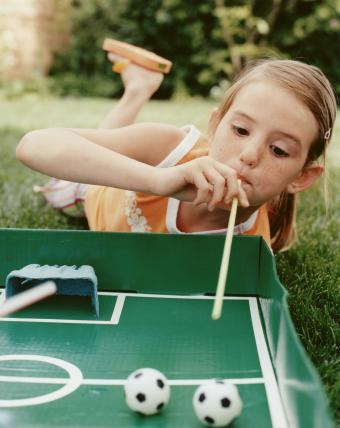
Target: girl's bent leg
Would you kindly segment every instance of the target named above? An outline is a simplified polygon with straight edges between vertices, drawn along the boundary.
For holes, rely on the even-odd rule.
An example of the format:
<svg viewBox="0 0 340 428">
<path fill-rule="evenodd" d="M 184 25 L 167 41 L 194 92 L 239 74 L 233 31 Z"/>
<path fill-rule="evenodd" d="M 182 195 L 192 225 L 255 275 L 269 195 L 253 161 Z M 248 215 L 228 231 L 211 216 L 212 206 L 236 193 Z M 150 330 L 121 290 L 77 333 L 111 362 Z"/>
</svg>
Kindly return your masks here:
<svg viewBox="0 0 340 428">
<path fill-rule="evenodd" d="M 124 93 L 118 102 L 99 125 L 99 128 L 111 129 L 131 125 L 135 120 L 139 112 L 146 103 L 157 90 L 162 82 L 164 77 L 162 73 L 154 72 L 134 64 L 130 63 L 120 72 L 124 87 Z M 84 184 L 71 182 L 54 178 L 51 178 L 47 184 L 43 186 L 34 186 L 34 191 L 42 193 L 49 205 L 54 208 L 72 217 L 84 217 L 83 203 L 88 185 Z M 111 53 L 108 56 L 109 60 L 114 63 L 123 59 Z"/>
<path fill-rule="evenodd" d="M 162 73 L 154 72 L 129 62 L 120 73 L 124 87 L 124 94 L 115 106 L 102 121 L 98 127 L 110 129 L 131 125 L 135 120 L 138 114 L 142 108 L 156 91 L 157 91 L 163 80 L 164 76 Z M 122 58 L 110 53 L 108 55 L 109 60 L 114 63 L 122 60 Z"/>
</svg>

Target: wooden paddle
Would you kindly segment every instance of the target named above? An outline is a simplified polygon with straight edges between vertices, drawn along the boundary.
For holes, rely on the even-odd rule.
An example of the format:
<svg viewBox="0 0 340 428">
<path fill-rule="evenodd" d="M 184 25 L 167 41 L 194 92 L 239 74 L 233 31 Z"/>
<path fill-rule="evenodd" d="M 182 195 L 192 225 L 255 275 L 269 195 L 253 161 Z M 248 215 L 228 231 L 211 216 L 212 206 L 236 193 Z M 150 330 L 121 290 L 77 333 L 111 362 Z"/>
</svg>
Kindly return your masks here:
<svg viewBox="0 0 340 428">
<path fill-rule="evenodd" d="M 109 38 L 106 38 L 103 43 L 103 50 L 110 52 L 127 59 L 141 66 L 149 69 L 155 71 L 161 72 L 165 74 L 169 73 L 172 65 L 172 62 L 154 53 L 142 48 L 132 45 L 128 43 Z"/>
</svg>

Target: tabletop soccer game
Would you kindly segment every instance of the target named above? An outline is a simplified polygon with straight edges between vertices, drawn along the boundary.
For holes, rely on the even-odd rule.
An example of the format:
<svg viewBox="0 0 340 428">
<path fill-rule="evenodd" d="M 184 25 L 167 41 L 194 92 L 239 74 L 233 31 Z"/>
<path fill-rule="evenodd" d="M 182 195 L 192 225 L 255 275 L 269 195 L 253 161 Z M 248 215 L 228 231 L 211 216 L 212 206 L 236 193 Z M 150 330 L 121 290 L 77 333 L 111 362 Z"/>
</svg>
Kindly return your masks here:
<svg viewBox="0 0 340 428">
<path fill-rule="evenodd" d="M 1 305 L 5 302 L 7 287 L 13 295 L 21 287 L 32 289 L 43 280 L 55 281 L 57 293 L 0 319 L 0 427 L 188 427 L 227 426 L 218 424 L 221 405 L 229 410 L 236 408 L 236 417 L 229 426 L 236 428 L 309 426 L 310 421 L 323 420 L 325 427 L 330 426 L 325 397 L 315 373 L 298 340 L 286 307 L 284 290 L 277 278 L 272 253 L 260 237 L 234 237 L 222 314 L 220 320 L 213 320 L 211 315 L 223 244 L 223 236 L 193 236 L 73 231 L 22 230 L 0 230 L 1 285 L 0 294 Z M 218 390 L 228 387 L 230 392 L 225 396 Z M 87 281 L 82 293 L 85 276 Z"/>
</svg>

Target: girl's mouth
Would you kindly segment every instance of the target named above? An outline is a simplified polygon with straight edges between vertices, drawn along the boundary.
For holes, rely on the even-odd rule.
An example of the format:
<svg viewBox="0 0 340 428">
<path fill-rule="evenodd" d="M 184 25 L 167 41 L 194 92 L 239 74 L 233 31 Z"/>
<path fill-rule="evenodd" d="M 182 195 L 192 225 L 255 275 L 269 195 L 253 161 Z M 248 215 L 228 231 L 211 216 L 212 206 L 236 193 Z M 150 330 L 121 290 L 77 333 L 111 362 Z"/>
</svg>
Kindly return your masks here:
<svg viewBox="0 0 340 428">
<path fill-rule="evenodd" d="M 238 173 L 238 178 L 240 179 L 243 184 L 251 185 L 251 183 L 243 176 L 239 174 Z"/>
</svg>

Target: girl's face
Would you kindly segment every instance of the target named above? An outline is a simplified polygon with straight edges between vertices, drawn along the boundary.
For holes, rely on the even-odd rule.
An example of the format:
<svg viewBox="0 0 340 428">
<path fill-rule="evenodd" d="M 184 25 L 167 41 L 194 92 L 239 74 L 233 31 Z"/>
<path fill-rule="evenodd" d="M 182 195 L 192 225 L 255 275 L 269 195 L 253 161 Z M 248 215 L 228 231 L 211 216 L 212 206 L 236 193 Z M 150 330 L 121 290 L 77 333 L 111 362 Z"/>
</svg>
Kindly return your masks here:
<svg viewBox="0 0 340 428">
<path fill-rule="evenodd" d="M 318 125 L 311 111 L 290 91 L 272 82 L 257 81 L 249 84 L 242 88 L 235 98 L 231 106 L 217 127 L 211 142 L 210 156 L 234 169 L 241 180 L 251 206 L 260 206 L 285 190 L 290 193 L 296 193 L 310 186 L 315 179 L 322 173 L 322 167 L 315 165 L 305 165 L 309 149 L 318 134 Z"/>
</svg>

